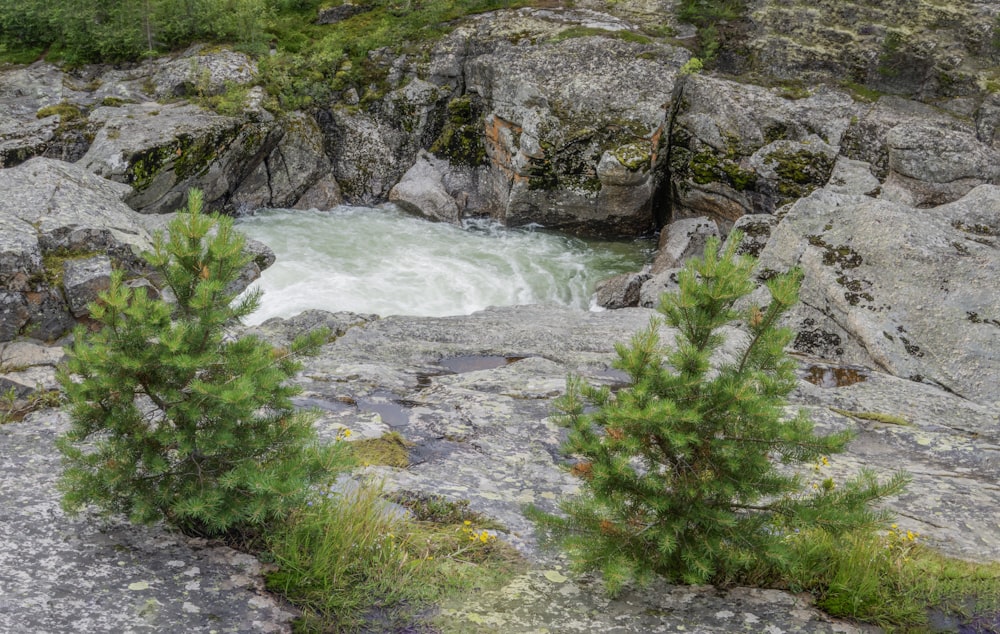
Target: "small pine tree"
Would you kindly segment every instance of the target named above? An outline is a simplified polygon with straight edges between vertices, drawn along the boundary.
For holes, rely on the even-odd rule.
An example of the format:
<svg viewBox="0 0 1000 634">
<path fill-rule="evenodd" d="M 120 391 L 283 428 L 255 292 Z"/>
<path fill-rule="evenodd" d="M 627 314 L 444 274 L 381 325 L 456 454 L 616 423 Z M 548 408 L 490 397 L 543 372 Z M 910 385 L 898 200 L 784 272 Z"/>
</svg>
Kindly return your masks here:
<svg viewBox="0 0 1000 634">
<path fill-rule="evenodd" d="M 690 261 L 679 277 L 680 291 L 662 296 L 659 311 L 665 316 L 634 336 L 629 345 L 618 344 L 616 366 L 629 374 L 629 386 L 617 392 L 591 386 L 571 378 L 561 406 L 570 432 L 564 449 L 583 458 L 575 470 L 583 477 L 581 495 L 563 504 L 564 517 L 533 511 L 534 517 L 556 533 L 579 570 L 601 570 L 607 590 L 614 595 L 630 580 L 646 581 L 655 573 L 682 583 L 753 582 L 783 574 L 791 555 L 785 535 L 799 527 L 818 527 L 837 534 L 853 530 L 872 530 L 887 520 L 885 513 L 871 511 L 870 502 L 901 491 L 906 479 L 901 473 L 882 485 L 868 470 L 839 487 L 830 479 L 806 493 L 800 477 L 780 470 L 774 462 L 810 462 L 843 450 L 851 435 L 847 432 L 818 437 L 804 413 L 787 419 L 783 408 L 796 383 L 795 362 L 783 352 L 793 333 L 778 325 L 780 316 L 796 302 L 801 275 L 797 270 L 767 282 L 772 298 L 768 306 L 736 304 L 753 290 L 753 259 L 736 255 L 737 236 L 720 255 L 716 239 L 708 244 L 703 258 Z M 721 328 L 740 321 L 748 334 L 737 341 L 738 355 L 714 367 L 710 360 L 726 339 Z M 662 321 L 679 331 L 673 348 L 661 347 L 658 331 Z"/>
<path fill-rule="evenodd" d="M 295 411 L 290 399 L 298 390 L 287 382 L 300 367 L 295 355 L 315 351 L 328 334 L 317 331 L 296 341 L 288 350 L 278 350 L 256 337 L 228 338 L 225 327 L 256 310 L 261 295 L 252 292 L 236 303 L 230 285 L 248 261 L 243 236 L 233 230 L 231 218 L 203 215 L 201 191 L 190 191 L 187 208 L 169 224 L 167 239 L 159 233 L 146 260 L 161 276 L 175 301 L 151 298 L 144 288 L 129 288 L 120 272 L 113 274 L 110 288 L 90 305 L 91 316 L 103 327 L 95 333 L 78 327 L 59 379 L 67 398 L 73 426 L 58 442 L 66 466 L 60 483 L 65 510 L 74 512 L 91 502 L 107 513 L 124 513 L 137 522 L 147 523 L 163 519 L 189 532 L 208 535 L 261 526 L 303 503 L 310 485 L 340 466 L 340 451 L 318 446 L 310 417 Z"/>
</svg>

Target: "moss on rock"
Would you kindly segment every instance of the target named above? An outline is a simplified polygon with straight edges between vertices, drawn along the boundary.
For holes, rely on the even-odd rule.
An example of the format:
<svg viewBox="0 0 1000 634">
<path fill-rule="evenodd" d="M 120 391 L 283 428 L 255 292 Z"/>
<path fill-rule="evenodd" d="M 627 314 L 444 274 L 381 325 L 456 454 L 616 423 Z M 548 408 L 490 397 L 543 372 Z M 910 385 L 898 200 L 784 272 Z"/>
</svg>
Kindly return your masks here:
<svg viewBox="0 0 1000 634">
<path fill-rule="evenodd" d="M 450 101 L 447 106 L 448 118 L 441 133 L 431 146 L 430 151 L 438 157 L 450 160 L 454 164 L 475 167 L 485 164 L 486 155 L 480 109 L 469 96 L 463 96 Z"/>
</svg>

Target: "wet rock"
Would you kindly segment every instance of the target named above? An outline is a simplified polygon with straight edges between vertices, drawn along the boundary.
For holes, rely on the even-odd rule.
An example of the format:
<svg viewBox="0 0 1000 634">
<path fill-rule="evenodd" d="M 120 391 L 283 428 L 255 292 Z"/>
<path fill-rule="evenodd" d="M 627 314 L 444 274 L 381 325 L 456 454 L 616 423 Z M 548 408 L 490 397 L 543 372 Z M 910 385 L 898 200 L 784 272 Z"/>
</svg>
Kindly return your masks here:
<svg viewBox="0 0 1000 634">
<path fill-rule="evenodd" d="M 693 257 L 700 257 L 703 253 L 706 242 L 710 237 L 719 237 L 719 229 L 715 222 L 707 217 L 680 219 L 663 228 L 660 235 L 657 253 L 653 262 L 651 272 L 655 275 L 667 270 L 682 267 L 686 260 Z"/>
<path fill-rule="evenodd" d="M 531 568 L 499 590 L 464 595 L 442 606 L 440 614 L 454 631 L 591 632 L 596 626 L 620 632 L 733 631 L 867 632 L 876 630 L 831 619 L 812 607 L 804 597 L 776 590 L 673 586 L 659 582 L 608 600 L 597 578 L 572 574 L 563 554 L 540 546 L 533 524 L 522 515 L 525 503 L 551 511 L 580 488 L 560 448 L 565 431 L 556 424 L 554 401 L 564 392 L 567 373 L 579 374 L 591 384 L 621 386 L 628 378 L 612 366 L 615 343 L 646 327 L 654 311 L 634 308 L 594 313 L 559 307 L 526 306 L 491 309 L 467 316 L 438 318 L 360 316 L 310 311 L 290 320 L 273 319 L 249 330 L 279 345 L 322 324 L 338 333 L 294 380 L 303 387 L 302 405 L 320 409 L 317 429 L 330 441 L 343 426 L 371 438 L 393 430 L 412 443 L 408 468 L 366 467 L 364 474 L 384 480 L 386 489 L 469 501 L 470 509 L 504 524 L 503 536 L 527 556 Z M 0 494 L 0 526 L 12 528 L 0 543 L 0 587 L 6 602 L 0 613 L 0 627 L 18 625 L 60 631 L 64 622 L 99 622 L 111 629 L 126 629 L 148 617 L 165 630 L 263 631 L 280 627 L 290 616 L 259 595 L 259 569 L 250 558 L 204 548 L 163 531 L 63 516 L 55 503 L 52 435 L 65 427 L 64 415 L 48 410 L 0 431 Z M 915 481 L 904 494 L 888 502 L 902 527 L 920 532 L 922 541 L 951 555 L 979 561 L 1000 560 L 1000 460 L 1000 427 L 994 403 L 975 403 L 935 386 L 866 369 L 854 381 L 814 384 L 803 379 L 792 396 L 788 413 L 805 408 L 822 432 L 852 429 L 857 435 L 846 453 L 832 456 L 820 475 L 841 481 L 866 466 L 885 476 L 901 468 L 911 473 Z M 870 215 L 889 202 L 826 193 L 847 214 L 846 202 L 871 205 Z M 978 200 L 967 201 L 966 222 L 982 222 L 993 214 Z M 730 328 L 715 364 L 731 358 L 739 331 Z M 39 610 L 39 592 L 58 610 Z M 123 609 L 121 597 L 146 592 Z M 984 365 L 984 374 L 995 384 L 997 369 Z M 673 331 L 660 327 L 662 341 L 671 343 Z M 802 212 L 794 208 L 778 229 Z M 86 589 L 87 602 L 78 604 L 79 588 Z M 810 377 L 813 365 L 807 361 L 801 376 Z M 824 197 L 822 189 L 798 204 Z M 46 572 L 58 567 L 60 584 Z M 199 610 L 177 609 L 186 602 Z"/>
<path fill-rule="evenodd" d="M 600 307 L 608 309 L 616 309 L 639 306 L 641 289 L 643 285 L 651 276 L 647 273 L 624 273 L 602 281 L 597 285 L 594 302 Z"/>
<path fill-rule="evenodd" d="M 658 584 L 610 602 L 593 579 L 571 575 L 561 554 L 537 546 L 532 525 L 521 514 L 525 502 L 550 510 L 577 490 L 578 482 L 564 467 L 570 459 L 557 448 L 565 432 L 555 424 L 552 400 L 564 391 L 566 374 L 575 372 L 594 384 L 620 385 L 627 377 L 610 367 L 614 343 L 647 326 L 652 311 L 635 308 L 592 313 L 552 307 L 529 306 L 492 309 L 464 317 L 432 318 L 391 317 L 353 326 L 308 363 L 299 380 L 311 405 L 329 403 L 318 424 L 321 431 L 347 427 L 375 436 L 392 429 L 414 443 L 408 469 L 368 468 L 369 473 L 385 479 L 388 488 L 469 500 L 471 508 L 505 524 L 508 539 L 530 558 L 532 570 L 502 590 L 468 597 L 442 607 L 458 631 L 476 631 L 483 624 L 510 632 L 592 631 L 594 622 L 626 632 L 655 631 L 675 618 L 689 630 L 728 631 L 735 626 L 792 631 L 851 631 L 849 624 L 832 621 L 791 595 L 769 590 L 686 588 Z M 847 454 L 832 456 L 828 475 L 839 481 L 867 465 L 885 476 L 902 467 L 917 480 L 908 492 L 890 503 L 902 526 L 919 531 L 933 546 L 953 555 L 984 561 L 1000 559 L 1000 494 L 994 485 L 1000 474 L 997 452 L 999 427 L 994 406 L 974 403 L 934 386 L 867 370 L 863 381 L 840 387 L 820 387 L 802 380 L 788 409 L 807 408 L 822 431 L 853 429 L 858 435 Z M 449 360 L 457 358 L 503 360 L 456 372 Z M 884 423 L 863 416 L 875 413 L 890 415 Z M 670 343 L 673 333 L 663 328 L 663 341 Z"/>
<path fill-rule="evenodd" d="M 405 173 L 400 181 L 389 192 L 389 200 L 408 212 L 423 216 L 433 220 L 456 223 L 461 220 L 462 212 L 455 200 L 444 187 L 443 174 L 439 170 L 434 157 L 424 151 L 417 156 L 417 162 Z"/>
<path fill-rule="evenodd" d="M 336 180 L 331 174 L 325 174 L 314 185 L 307 189 L 293 206 L 294 209 L 308 209 L 329 210 L 343 203 L 343 196 Z"/>
</svg>

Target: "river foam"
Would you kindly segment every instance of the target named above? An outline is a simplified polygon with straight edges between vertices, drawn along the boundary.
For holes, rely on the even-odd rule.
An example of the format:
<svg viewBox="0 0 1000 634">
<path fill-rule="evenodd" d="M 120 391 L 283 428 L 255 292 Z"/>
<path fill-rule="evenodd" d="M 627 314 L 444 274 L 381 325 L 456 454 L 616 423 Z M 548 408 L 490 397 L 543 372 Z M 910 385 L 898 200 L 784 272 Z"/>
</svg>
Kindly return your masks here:
<svg viewBox="0 0 1000 634">
<path fill-rule="evenodd" d="M 239 220 L 236 226 L 250 237 L 269 245 L 278 259 L 252 287 L 264 290 L 261 308 L 246 321 L 255 324 L 275 316 L 288 317 L 310 308 L 387 315 L 442 316 L 470 313 L 494 305 L 550 303 L 589 308 L 596 281 L 621 272 L 639 270 L 647 260 L 652 246 L 649 242 L 591 242 L 535 229 L 506 229 L 487 221 L 473 221 L 462 227 L 422 220 L 392 208 L 341 207 L 328 211 L 268 210 Z"/>
</svg>

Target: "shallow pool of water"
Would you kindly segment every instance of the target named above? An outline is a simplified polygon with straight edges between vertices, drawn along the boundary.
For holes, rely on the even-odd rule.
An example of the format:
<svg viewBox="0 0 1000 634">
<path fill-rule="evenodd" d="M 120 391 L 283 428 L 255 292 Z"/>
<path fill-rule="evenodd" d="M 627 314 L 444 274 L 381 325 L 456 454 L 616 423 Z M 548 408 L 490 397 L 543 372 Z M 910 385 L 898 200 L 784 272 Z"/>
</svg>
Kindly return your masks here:
<svg viewBox="0 0 1000 634">
<path fill-rule="evenodd" d="M 261 308 L 246 321 L 254 325 L 274 316 L 288 317 L 310 308 L 387 315 L 441 316 L 471 313 L 493 305 L 549 303 L 589 308 L 595 285 L 600 280 L 622 272 L 639 270 L 649 258 L 654 243 L 647 240 L 619 242 L 588 241 L 538 230 L 504 228 L 494 223 L 478 221 L 461 226 L 430 222 L 390 208 L 339 207 L 327 212 L 271 210 L 238 220 L 238 229 L 273 249 L 278 259 L 252 287 L 264 290 Z"/>
</svg>

